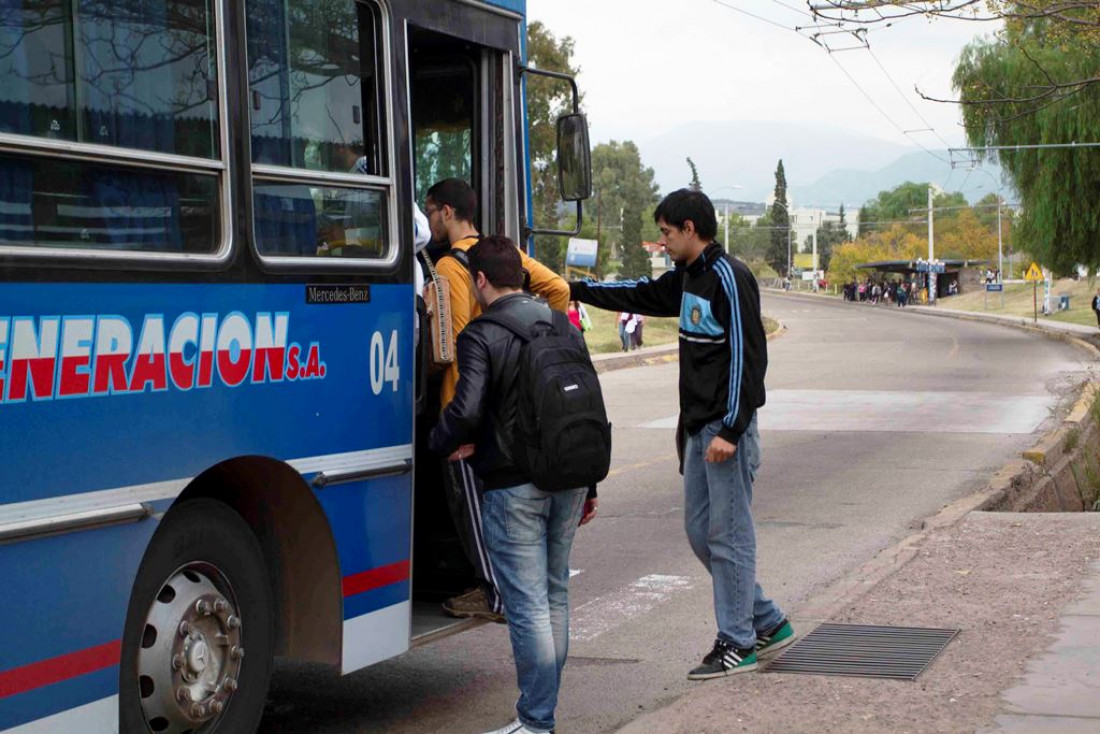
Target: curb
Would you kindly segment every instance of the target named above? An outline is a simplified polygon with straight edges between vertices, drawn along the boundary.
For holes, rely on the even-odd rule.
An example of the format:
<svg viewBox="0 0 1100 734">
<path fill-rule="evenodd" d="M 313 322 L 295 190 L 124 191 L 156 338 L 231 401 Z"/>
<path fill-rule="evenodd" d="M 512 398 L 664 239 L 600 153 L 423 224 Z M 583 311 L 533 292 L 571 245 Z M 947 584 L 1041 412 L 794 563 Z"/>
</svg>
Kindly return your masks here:
<svg viewBox="0 0 1100 734">
<path fill-rule="evenodd" d="M 620 353 L 609 353 L 596 355 L 592 358 L 593 364 L 598 374 L 623 369 L 669 363 L 678 361 L 679 343 L 644 348 L 632 352 Z M 769 342 L 785 333 L 787 329 L 786 325 L 774 318 L 779 327 L 765 337 Z"/>
</svg>

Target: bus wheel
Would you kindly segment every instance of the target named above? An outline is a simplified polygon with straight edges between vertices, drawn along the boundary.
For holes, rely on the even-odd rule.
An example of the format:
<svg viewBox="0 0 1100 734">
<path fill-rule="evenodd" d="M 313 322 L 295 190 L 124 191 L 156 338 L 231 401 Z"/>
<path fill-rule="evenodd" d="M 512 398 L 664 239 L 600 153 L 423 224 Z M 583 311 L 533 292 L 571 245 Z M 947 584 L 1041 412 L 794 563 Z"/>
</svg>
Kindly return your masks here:
<svg viewBox="0 0 1100 734">
<path fill-rule="evenodd" d="M 143 559 L 130 600 L 123 640 L 120 674 L 120 720 L 122 733 L 195 734 L 254 732 L 264 708 L 272 666 L 273 630 L 272 592 L 260 546 L 246 522 L 228 506 L 210 499 L 188 501 L 168 513 L 155 533 Z"/>
</svg>

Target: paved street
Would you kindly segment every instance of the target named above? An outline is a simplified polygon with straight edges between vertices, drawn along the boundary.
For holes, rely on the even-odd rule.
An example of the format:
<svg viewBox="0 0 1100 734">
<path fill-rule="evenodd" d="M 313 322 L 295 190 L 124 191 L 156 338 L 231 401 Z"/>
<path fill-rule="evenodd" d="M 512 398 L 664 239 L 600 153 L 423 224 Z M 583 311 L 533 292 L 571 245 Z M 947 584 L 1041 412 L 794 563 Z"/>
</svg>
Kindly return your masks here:
<svg viewBox="0 0 1100 734">
<path fill-rule="evenodd" d="M 763 311 L 787 324 L 789 332 L 770 344 L 769 403 L 760 415 L 765 461 L 754 495 L 761 583 L 788 610 L 904 535 L 916 523 L 945 504 L 978 488 L 989 474 L 1030 444 L 1058 404 L 1057 395 L 1084 370 L 1078 353 L 1070 346 L 1007 328 L 900 313 L 894 309 L 766 295 Z M 601 488 L 601 516 L 579 534 L 573 557 L 573 644 L 559 711 L 559 732 L 608 732 L 690 689 L 683 673 L 707 651 L 714 636 L 709 582 L 683 539 L 680 486 L 673 442 L 677 363 L 608 373 L 602 377 L 615 434 L 614 474 Z M 485 626 L 345 678 L 312 666 L 280 666 L 261 731 L 287 733 L 484 731 L 509 721 L 516 693 L 506 627 Z"/>
</svg>

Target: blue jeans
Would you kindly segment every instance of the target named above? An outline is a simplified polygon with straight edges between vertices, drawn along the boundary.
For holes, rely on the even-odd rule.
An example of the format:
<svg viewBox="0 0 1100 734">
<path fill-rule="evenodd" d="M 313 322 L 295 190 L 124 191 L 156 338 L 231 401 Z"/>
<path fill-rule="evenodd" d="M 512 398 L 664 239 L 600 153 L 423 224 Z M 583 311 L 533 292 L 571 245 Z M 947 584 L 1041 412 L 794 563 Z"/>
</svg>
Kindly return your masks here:
<svg viewBox="0 0 1100 734">
<path fill-rule="evenodd" d="M 547 493 L 529 483 L 514 487 L 486 491 L 482 503 L 483 528 L 507 617 L 520 694 L 516 707 L 519 719 L 532 730 L 551 731 L 555 725 L 554 715 L 563 668 L 567 657 L 569 633 L 568 583 L 570 550 L 582 513 L 587 491 L 582 489 Z"/>
<path fill-rule="evenodd" d="M 719 463 L 707 463 L 705 459 L 707 448 L 721 428 L 721 421 L 714 421 L 687 438 L 684 460 L 685 528 L 693 551 L 712 576 L 715 612 L 719 638 L 739 648 L 754 648 L 757 632 L 767 631 L 782 621 L 784 615 L 777 605 L 765 596 L 755 577 L 756 543 L 751 508 L 753 484 L 761 459 L 757 421 L 755 414 L 732 459 Z"/>
</svg>

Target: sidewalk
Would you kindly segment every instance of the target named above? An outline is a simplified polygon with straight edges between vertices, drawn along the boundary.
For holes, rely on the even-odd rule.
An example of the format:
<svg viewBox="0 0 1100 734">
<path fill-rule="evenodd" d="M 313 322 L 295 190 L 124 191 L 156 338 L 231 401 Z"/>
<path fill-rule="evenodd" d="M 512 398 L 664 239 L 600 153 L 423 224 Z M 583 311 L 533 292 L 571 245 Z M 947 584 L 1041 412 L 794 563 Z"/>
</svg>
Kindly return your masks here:
<svg viewBox="0 0 1100 734">
<path fill-rule="evenodd" d="M 1100 513 L 973 513 L 957 524 L 931 532 L 906 562 L 856 601 L 838 609 L 828 622 L 957 628 L 962 632 L 915 682 L 768 673 L 765 665 L 757 672 L 706 682 L 665 708 L 639 718 L 620 730 L 621 734 L 694 734 L 698 732 L 845 732 L 854 734 L 888 732 L 1100 732 L 1100 517 Z M 797 608 L 792 616 L 799 634 L 808 633 L 821 620 L 806 619 Z"/>
<path fill-rule="evenodd" d="M 977 495 L 956 502 L 925 522 L 924 528 L 790 611 L 798 633 L 804 636 L 821 622 L 955 628 L 962 632 L 915 682 L 768 673 L 766 663 L 757 672 L 703 683 L 663 709 L 641 716 L 621 729 L 622 734 L 694 734 L 698 732 L 826 732 L 879 733 L 967 732 L 996 733 L 1100 732 L 1100 513 L 1006 513 L 969 511 L 981 504 Z M 1097 356 L 1095 328 L 1040 320 L 1037 328 L 1022 319 L 925 307 L 909 307 L 918 313 L 998 323 L 1040 331 L 1049 336 L 1070 340 Z M 823 296 L 790 294 L 812 300 Z M 851 303 L 851 308 L 874 308 Z"/>
</svg>

